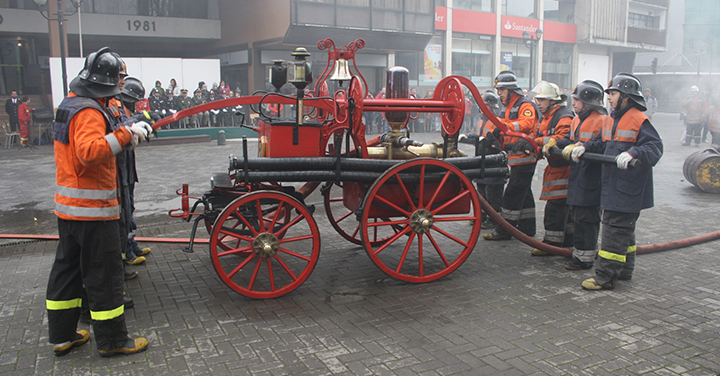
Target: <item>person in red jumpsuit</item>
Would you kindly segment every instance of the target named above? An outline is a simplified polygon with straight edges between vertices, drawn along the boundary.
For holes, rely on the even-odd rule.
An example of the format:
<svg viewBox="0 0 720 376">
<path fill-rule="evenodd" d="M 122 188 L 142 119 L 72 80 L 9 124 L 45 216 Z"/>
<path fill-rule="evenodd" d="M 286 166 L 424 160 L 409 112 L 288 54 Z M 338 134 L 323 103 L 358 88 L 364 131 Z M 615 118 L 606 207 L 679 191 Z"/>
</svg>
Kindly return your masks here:
<svg viewBox="0 0 720 376">
<path fill-rule="evenodd" d="M 28 106 L 31 100 L 26 96 L 21 99 L 21 103 L 18 108 L 18 114 L 20 133 L 20 145 L 24 147 L 30 147 L 30 131 L 31 113 L 32 109 Z"/>
</svg>

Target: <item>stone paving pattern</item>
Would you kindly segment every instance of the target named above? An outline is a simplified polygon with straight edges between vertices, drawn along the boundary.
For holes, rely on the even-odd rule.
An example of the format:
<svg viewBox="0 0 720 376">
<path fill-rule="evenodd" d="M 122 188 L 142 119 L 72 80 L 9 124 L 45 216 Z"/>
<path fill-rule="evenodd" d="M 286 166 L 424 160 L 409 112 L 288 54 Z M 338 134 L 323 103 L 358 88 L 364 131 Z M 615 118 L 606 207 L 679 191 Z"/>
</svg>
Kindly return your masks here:
<svg viewBox="0 0 720 376">
<path fill-rule="evenodd" d="M 57 242 L 20 242 L 0 240 L 0 371 L 1 375 L 526 375 L 718 375 L 720 368 L 720 260 L 716 241 L 683 249 L 639 256 L 634 279 L 609 292 L 585 292 L 578 285 L 591 271 L 571 272 L 563 269 L 564 257 L 531 257 L 528 246 L 516 240 L 496 243 L 480 240 L 470 258 L 450 276 L 428 284 L 411 284 L 389 278 L 373 264 L 361 247 L 350 244 L 334 232 L 319 204 L 315 213 L 322 239 L 321 258 L 309 279 L 295 291 L 274 300 L 249 300 L 227 288 L 215 274 L 206 246 L 198 245 L 194 254 L 181 253 L 182 244 L 154 244 L 146 265 L 137 267 L 140 277 L 127 283 L 127 290 L 137 304 L 125 313 L 131 336 L 148 336 L 150 350 L 134 356 L 99 357 L 92 342 L 56 359 L 48 342 L 44 291 Z M 187 181 L 197 196 L 207 187 L 211 172 L 226 169 L 227 155 L 240 149 L 238 141 L 222 147 L 214 144 L 144 147 L 137 150 L 141 183 L 137 187 L 139 236 L 188 236 L 190 225 L 165 216 L 166 210 L 181 205 L 174 191 Z M 654 122 L 665 139 L 666 155 L 656 169 L 656 207 L 642 213 L 638 226 L 638 244 L 658 243 L 717 231 L 719 196 L 704 193 L 683 180 L 682 161 L 697 149 L 679 147 L 680 125 L 676 114 L 657 114 Z M 56 233 L 52 205 L 54 170 L 51 147 L 43 146 L 36 150 L 0 150 L 0 197 L 0 230 L 4 233 Z M 538 207 L 538 239 L 542 239 L 542 204 Z M 436 140 L 438 135 L 420 134 L 418 139 Z M 538 191 L 542 173 L 538 170 L 535 183 Z M 321 201 L 318 194 L 307 201 Z"/>
</svg>

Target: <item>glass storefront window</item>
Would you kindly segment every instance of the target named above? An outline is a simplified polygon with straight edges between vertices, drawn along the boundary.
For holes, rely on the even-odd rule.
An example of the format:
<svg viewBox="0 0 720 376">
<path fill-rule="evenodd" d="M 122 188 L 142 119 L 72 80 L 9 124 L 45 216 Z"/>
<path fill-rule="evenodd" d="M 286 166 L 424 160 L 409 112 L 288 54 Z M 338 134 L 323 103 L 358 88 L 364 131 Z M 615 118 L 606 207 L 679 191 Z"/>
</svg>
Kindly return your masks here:
<svg viewBox="0 0 720 376">
<path fill-rule="evenodd" d="M 487 12 L 491 13 L 494 12 L 494 8 L 495 0 L 453 0 L 453 8 L 458 9 L 464 9 L 476 11 Z"/>
<path fill-rule="evenodd" d="M 544 16 L 545 20 L 564 23 L 574 23 L 574 2 L 563 1 L 559 0 L 544 0 Z"/>
<path fill-rule="evenodd" d="M 492 41 L 468 39 L 453 39 L 452 64 L 452 74 L 464 76 L 470 79 L 479 87 L 486 87 L 490 86 L 492 77 Z"/>
<path fill-rule="evenodd" d="M 523 43 L 521 39 L 513 38 L 503 38 L 501 49 L 501 55 L 504 55 L 508 53 L 512 54 L 511 64 L 509 67 L 516 75 L 518 79 L 518 85 L 523 88 L 527 88 L 530 87 L 529 77 L 530 57 L 530 49 Z M 535 76 L 533 80 L 537 80 Z"/>
<path fill-rule="evenodd" d="M 574 86 L 571 81 L 573 58 L 573 44 L 544 41 L 543 66 L 542 79 L 551 82 L 556 83 L 561 89 L 566 88 L 571 91 Z"/>
<path fill-rule="evenodd" d="M 502 0 L 502 7 L 501 11 L 503 15 L 515 16 L 529 18 L 537 18 L 535 5 L 536 0 Z"/>
</svg>

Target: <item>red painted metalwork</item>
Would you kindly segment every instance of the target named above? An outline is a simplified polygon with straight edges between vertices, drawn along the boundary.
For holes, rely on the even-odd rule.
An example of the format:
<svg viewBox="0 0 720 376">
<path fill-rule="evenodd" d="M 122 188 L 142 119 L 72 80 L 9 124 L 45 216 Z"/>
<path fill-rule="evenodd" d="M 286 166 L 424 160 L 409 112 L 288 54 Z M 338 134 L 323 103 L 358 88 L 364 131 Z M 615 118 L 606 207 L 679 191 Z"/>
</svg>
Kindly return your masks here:
<svg viewBox="0 0 720 376">
<path fill-rule="evenodd" d="M 461 170 L 441 160 L 421 158 L 404 162 L 389 169 L 371 186 L 365 198 L 361 224 L 364 247 L 372 260 L 382 271 L 394 278 L 410 282 L 429 282 L 447 275 L 459 267 L 468 257 L 474 248 L 480 232 L 480 221 L 474 220 L 480 216 L 480 205 L 477 191 L 472 183 Z M 420 174 L 420 183 L 412 186 L 403 183 L 402 174 Z M 378 233 L 388 239 L 379 245 L 366 240 Z M 442 176 L 439 182 L 429 183 L 426 178 L 430 173 Z M 387 215 L 375 222 L 373 214 Z M 460 222 L 465 230 L 458 230 Z"/>
<path fill-rule="evenodd" d="M 218 217 L 212 229 L 210 246 L 211 258 L 216 271 L 223 282 L 236 292 L 255 298 L 273 298 L 294 290 L 306 280 L 316 265 L 319 256 L 320 244 L 319 231 L 316 223 L 306 206 L 296 199 L 284 193 L 268 191 L 258 191 L 241 196 L 226 207 Z"/>
</svg>

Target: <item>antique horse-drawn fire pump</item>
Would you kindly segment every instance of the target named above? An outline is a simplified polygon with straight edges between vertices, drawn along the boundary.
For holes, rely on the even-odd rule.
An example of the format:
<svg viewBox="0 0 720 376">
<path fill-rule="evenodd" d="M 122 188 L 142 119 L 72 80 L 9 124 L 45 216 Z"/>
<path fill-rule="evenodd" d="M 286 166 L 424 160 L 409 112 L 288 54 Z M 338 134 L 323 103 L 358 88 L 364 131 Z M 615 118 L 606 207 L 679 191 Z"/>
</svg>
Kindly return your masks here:
<svg viewBox="0 0 720 376">
<path fill-rule="evenodd" d="M 274 298 L 292 291 L 306 280 L 317 263 L 320 252 L 320 234 L 313 213 L 314 209 L 303 200 L 319 186 L 324 198 L 324 206 L 331 225 L 344 239 L 364 247 L 373 262 L 390 277 L 411 282 L 429 282 L 447 275 L 459 267 L 472 252 L 480 232 L 480 203 L 472 179 L 487 176 L 504 176 L 508 172 L 506 154 L 484 155 L 483 148 L 476 147 L 476 155 L 468 156 L 457 148 L 457 137 L 463 123 L 465 100 L 463 86 L 467 87 L 481 108 L 505 134 L 524 136 L 507 130 L 485 106 L 480 93 L 469 79 L 450 75 L 439 82 L 431 99 L 409 98 L 408 70 L 397 66 L 387 70 L 387 99 L 367 99 L 367 86 L 355 63 L 355 53 L 365 45 L 361 38 L 338 49 L 330 38 L 319 42 L 317 47 L 328 52 L 327 65 L 311 91 L 308 87 L 312 80 L 306 49 L 298 48 L 292 54 L 295 60 L 274 62 L 271 80 L 277 90 L 288 81 L 298 89 L 295 97 L 274 92 L 217 101 L 182 111 L 155 124 L 156 128 L 170 122 L 208 109 L 241 105 L 257 106 L 260 119 L 258 126 L 258 156 L 251 158 L 247 152 L 247 140 L 243 140 L 242 157 L 230 157 L 229 172 L 212 176 L 212 187 L 190 208 L 187 185 L 177 192 L 182 196 L 183 206 L 169 214 L 189 220 L 195 217 L 190 247 L 198 224 L 203 222 L 210 234 L 210 254 L 214 267 L 222 281 L 238 293 L 255 298 Z M 426 144 L 413 140 L 405 128 L 411 113 L 438 113 L 442 120 L 442 143 Z M 364 112 L 383 112 L 392 130 L 367 141 L 362 116 Z M 294 117 L 289 120 L 268 117 L 263 108 L 281 105 L 294 105 Z M 297 190 L 292 183 L 305 183 Z M 332 94 L 328 87 L 340 86 Z"/>
</svg>

